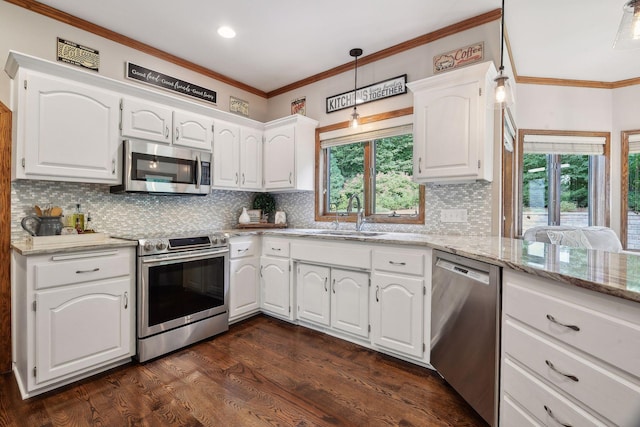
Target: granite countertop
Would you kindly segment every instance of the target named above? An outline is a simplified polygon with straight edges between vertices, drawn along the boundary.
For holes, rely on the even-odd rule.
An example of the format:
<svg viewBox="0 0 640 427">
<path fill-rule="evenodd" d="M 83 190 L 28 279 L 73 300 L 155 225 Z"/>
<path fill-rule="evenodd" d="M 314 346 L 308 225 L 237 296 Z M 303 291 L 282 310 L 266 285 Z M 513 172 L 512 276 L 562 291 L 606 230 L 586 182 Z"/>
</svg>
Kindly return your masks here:
<svg viewBox="0 0 640 427">
<path fill-rule="evenodd" d="M 596 291 L 640 303 L 640 255 L 624 254 L 582 249 L 521 240 L 495 237 L 436 235 L 409 233 L 366 233 L 356 234 L 348 232 L 337 231 L 344 234 L 318 234 L 331 232 L 309 229 L 267 229 L 248 232 L 241 230 L 228 230 L 230 236 L 253 234 L 312 238 L 319 239 L 368 242 L 401 245 L 426 246 L 518 271 Z"/>
<path fill-rule="evenodd" d="M 231 236 L 259 235 L 321 239 L 397 245 L 425 246 L 522 272 L 592 290 L 636 302 L 640 302 L 640 255 L 607 252 L 566 247 L 528 241 L 495 237 L 438 235 L 366 231 L 361 233 L 356 233 L 350 230 L 286 229 L 257 229 L 243 230 L 224 230 Z M 12 242 L 12 248 L 22 255 L 32 255 L 133 246 L 137 246 L 137 241 L 114 238 L 105 235 L 103 239 L 92 239 L 88 241 L 79 236 L 74 241 L 36 247 L 27 241 Z"/>
<path fill-rule="evenodd" d="M 99 238 L 83 238 L 82 235 L 77 235 L 75 239 L 60 239 L 60 242 L 55 242 L 53 238 L 45 244 L 38 245 L 38 243 L 34 244 L 29 238 L 11 243 L 11 248 L 20 254 L 26 256 L 47 254 L 60 253 L 68 253 L 89 250 L 96 250 L 123 247 L 137 246 L 138 242 L 110 237 L 106 235 L 104 236 L 95 236 Z M 67 236 L 58 236 L 61 237 L 69 237 Z"/>
</svg>

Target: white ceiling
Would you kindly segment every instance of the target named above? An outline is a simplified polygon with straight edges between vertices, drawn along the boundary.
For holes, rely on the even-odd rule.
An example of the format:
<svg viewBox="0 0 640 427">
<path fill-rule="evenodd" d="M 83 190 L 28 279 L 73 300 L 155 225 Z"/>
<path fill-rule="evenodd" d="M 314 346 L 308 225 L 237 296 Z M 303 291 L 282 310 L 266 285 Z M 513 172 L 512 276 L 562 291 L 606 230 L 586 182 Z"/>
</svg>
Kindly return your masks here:
<svg viewBox="0 0 640 427">
<path fill-rule="evenodd" d="M 501 7 L 501 0 L 327 0 L 317 1 L 281 0 L 182 0 L 89 0 L 79 1 L 57 0 L 40 0 L 40 2 L 157 48 L 264 91 L 268 92 L 351 61 L 349 50 L 355 47 L 363 48 L 365 56 L 413 38 Z M 517 73 L 521 76 L 603 81 L 612 82 L 640 76 L 640 50 L 614 51 L 612 47 L 622 12 L 623 0 L 506 0 L 505 19 Z M 222 25 L 233 26 L 238 37 L 228 40 L 217 36 L 216 29 Z"/>
</svg>

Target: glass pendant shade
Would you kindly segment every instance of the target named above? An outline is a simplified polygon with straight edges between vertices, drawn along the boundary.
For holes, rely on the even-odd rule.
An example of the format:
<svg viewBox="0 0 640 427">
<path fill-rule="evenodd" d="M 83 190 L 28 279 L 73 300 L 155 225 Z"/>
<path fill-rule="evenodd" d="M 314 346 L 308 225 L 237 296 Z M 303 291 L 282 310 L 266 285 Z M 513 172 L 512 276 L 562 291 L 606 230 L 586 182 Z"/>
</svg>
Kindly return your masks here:
<svg viewBox="0 0 640 427">
<path fill-rule="evenodd" d="M 351 116 L 350 123 L 350 127 L 353 128 L 357 128 L 359 124 L 359 115 L 357 112 L 357 108 L 354 106 L 353 112 Z"/>
<path fill-rule="evenodd" d="M 630 0 L 623 7 L 623 15 L 618 30 L 614 44 L 614 48 L 619 49 L 631 49 L 640 48 L 640 0 Z"/>
<path fill-rule="evenodd" d="M 495 94 L 493 105 L 495 109 L 504 109 L 514 104 L 513 92 L 509 78 L 504 72 L 502 66 L 498 75 L 494 80 L 496 85 L 494 94 Z"/>
</svg>

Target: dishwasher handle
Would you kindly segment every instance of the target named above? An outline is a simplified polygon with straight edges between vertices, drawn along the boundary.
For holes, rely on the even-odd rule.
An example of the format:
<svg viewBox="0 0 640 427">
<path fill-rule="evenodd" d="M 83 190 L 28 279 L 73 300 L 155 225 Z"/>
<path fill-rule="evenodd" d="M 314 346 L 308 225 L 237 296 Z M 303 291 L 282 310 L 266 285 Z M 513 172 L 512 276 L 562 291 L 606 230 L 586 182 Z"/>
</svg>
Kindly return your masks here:
<svg viewBox="0 0 640 427">
<path fill-rule="evenodd" d="M 479 271 L 469 267 L 446 260 L 442 258 L 438 258 L 436 262 L 436 266 L 465 277 L 485 285 L 490 285 L 490 277 L 489 273 L 483 271 Z"/>
</svg>

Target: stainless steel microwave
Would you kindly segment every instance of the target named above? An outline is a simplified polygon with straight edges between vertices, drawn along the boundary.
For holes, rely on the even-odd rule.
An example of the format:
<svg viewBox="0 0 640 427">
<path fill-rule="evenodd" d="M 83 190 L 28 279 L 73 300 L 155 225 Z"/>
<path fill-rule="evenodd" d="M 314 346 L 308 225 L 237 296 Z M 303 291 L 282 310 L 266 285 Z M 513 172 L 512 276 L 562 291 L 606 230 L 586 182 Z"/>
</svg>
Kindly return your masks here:
<svg viewBox="0 0 640 427">
<path fill-rule="evenodd" d="M 211 188 L 211 153 L 194 149 L 179 147 L 139 140 L 130 140 L 123 141 L 123 171 L 122 184 L 110 188 L 111 193 L 132 192 L 166 194 L 180 194 L 205 195 L 209 193 Z"/>
</svg>

